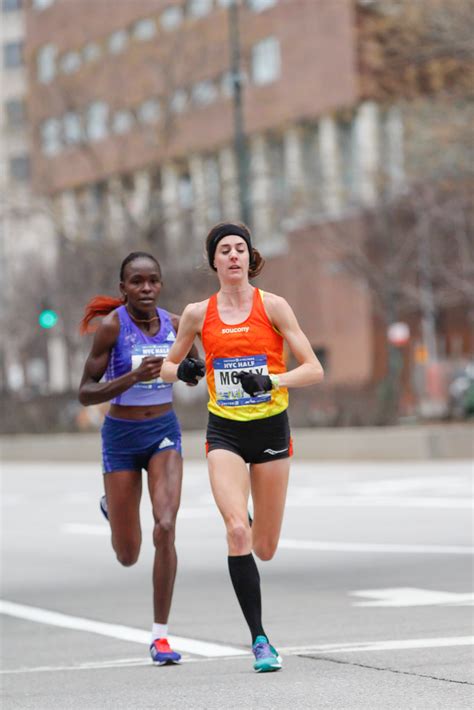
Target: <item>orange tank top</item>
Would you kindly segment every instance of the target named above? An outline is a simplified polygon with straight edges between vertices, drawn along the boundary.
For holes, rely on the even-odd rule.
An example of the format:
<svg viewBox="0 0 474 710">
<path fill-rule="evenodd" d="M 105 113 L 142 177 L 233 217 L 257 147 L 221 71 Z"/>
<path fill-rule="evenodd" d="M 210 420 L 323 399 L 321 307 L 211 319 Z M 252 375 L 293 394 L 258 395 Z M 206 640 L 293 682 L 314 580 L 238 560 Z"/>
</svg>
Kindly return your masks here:
<svg viewBox="0 0 474 710">
<path fill-rule="evenodd" d="M 206 357 L 206 375 L 209 394 L 208 408 L 210 412 L 225 418 L 240 421 L 248 421 L 273 416 L 285 410 L 288 406 L 288 388 L 281 388 L 253 397 L 244 392 L 236 375 L 242 371 L 251 371 L 263 374 L 278 374 L 286 371 L 283 355 L 283 337 L 272 325 L 265 311 L 263 303 L 263 292 L 255 287 L 251 312 L 246 320 L 237 324 L 226 324 L 220 318 L 217 305 L 217 293 L 210 297 L 202 329 L 202 341 Z"/>
</svg>

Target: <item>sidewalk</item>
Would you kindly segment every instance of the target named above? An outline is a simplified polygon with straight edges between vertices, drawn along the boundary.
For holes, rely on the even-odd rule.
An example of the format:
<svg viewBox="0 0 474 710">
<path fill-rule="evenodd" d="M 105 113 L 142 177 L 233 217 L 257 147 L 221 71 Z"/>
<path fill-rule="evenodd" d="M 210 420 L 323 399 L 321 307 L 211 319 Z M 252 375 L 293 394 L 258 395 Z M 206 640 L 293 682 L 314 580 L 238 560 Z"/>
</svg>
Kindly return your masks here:
<svg viewBox="0 0 474 710">
<path fill-rule="evenodd" d="M 295 456 L 300 460 L 382 460 L 389 461 L 439 459 L 472 459 L 474 452 L 474 424 L 440 424 L 436 425 L 367 428 L 307 429 L 294 429 L 293 434 Z M 100 436 L 98 432 L 85 434 L 65 434 L 0 436 L 0 458 L 5 461 L 68 461 L 89 462 L 100 461 Z M 189 459 L 204 459 L 204 431 L 184 431 L 183 436 L 184 455 Z"/>
</svg>

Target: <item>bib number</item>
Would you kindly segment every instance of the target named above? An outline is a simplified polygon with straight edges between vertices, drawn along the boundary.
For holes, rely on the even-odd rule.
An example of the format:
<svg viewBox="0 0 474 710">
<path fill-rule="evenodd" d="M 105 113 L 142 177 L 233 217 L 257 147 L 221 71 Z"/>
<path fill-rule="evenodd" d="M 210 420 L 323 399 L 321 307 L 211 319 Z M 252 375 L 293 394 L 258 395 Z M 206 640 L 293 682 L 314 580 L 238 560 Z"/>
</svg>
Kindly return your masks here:
<svg viewBox="0 0 474 710">
<path fill-rule="evenodd" d="M 150 356 L 161 357 L 166 358 L 170 349 L 170 345 L 165 343 L 161 344 L 134 344 L 131 355 L 132 367 L 131 369 L 134 370 L 138 368 L 145 357 Z M 132 387 L 138 389 L 157 390 L 172 386 L 168 383 L 166 383 L 159 377 L 154 379 L 135 383 Z"/>
<path fill-rule="evenodd" d="M 271 400 L 271 393 L 266 393 L 253 397 L 244 391 L 237 376 L 241 371 L 254 372 L 263 375 L 268 375 L 267 355 L 253 355 L 248 357 L 226 358 L 214 358 L 213 363 L 217 404 L 223 406 L 244 406 L 252 404 L 259 404 Z"/>
</svg>

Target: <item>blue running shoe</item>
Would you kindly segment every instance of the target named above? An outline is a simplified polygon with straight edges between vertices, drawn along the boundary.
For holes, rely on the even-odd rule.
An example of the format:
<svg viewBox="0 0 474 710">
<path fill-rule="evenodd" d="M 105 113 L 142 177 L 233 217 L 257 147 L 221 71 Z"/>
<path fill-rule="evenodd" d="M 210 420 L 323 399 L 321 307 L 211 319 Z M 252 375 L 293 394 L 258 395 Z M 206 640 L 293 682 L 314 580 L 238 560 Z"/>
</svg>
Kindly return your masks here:
<svg viewBox="0 0 474 710">
<path fill-rule="evenodd" d="M 108 510 L 106 497 L 107 496 L 103 495 L 100 500 L 100 509 L 103 515 L 107 521 L 109 520 L 108 515 Z"/>
<path fill-rule="evenodd" d="M 268 639 L 264 636 L 258 636 L 255 640 L 252 649 L 255 657 L 254 670 L 257 672 L 268 672 L 280 670 L 282 667 L 282 660 L 275 648 L 269 644 Z"/>
<path fill-rule="evenodd" d="M 179 664 L 181 660 L 181 655 L 170 648 L 168 641 L 165 637 L 160 639 L 156 639 L 150 646 L 150 652 L 153 663 L 156 665 Z"/>
</svg>

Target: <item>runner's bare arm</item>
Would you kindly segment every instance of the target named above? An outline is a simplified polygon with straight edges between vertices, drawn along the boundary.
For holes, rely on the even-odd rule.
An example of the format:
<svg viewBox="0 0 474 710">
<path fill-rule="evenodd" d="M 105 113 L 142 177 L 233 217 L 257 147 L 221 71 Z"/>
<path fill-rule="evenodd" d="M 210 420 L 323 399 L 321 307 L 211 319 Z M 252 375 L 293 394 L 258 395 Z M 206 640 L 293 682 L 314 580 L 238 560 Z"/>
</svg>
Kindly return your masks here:
<svg viewBox="0 0 474 710">
<path fill-rule="evenodd" d="M 272 323 L 282 335 L 299 364 L 296 368 L 278 375 L 279 386 L 286 387 L 303 387 L 321 382 L 324 377 L 323 369 L 313 350 L 308 339 L 302 330 L 292 309 L 284 298 L 271 294 L 266 294 L 264 302 L 265 308 Z"/>
<path fill-rule="evenodd" d="M 196 336 L 200 334 L 204 316 L 207 305 L 207 301 L 190 304 L 185 308 L 181 317 L 176 340 L 163 364 L 161 374 L 162 379 L 166 382 L 177 382 L 177 371 L 180 363 L 188 354 Z"/>
<path fill-rule="evenodd" d="M 171 320 L 174 328 L 177 333 L 178 331 L 181 317 L 177 315 L 170 313 Z M 198 358 L 199 354 L 198 350 L 196 346 L 193 341 L 193 343 L 187 354 L 188 357 L 194 358 Z"/>
<path fill-rule="evenodd" d="M 115 314 L 111 313 L 104 318 L 95 334 L 91 350 L 86 362 L 80 385 L 78 398 L 81 404 L 87 406 L 106 402 L 123 393 L 137 382 L 155 378 L 159 376 L 163 359 L 158 357 L 145 357 L 138 368 L 115 379 L 105 382 L 100 382 L 107 368 L 111 351 L 118 337 L 120 325 Z"/>
</svg>

